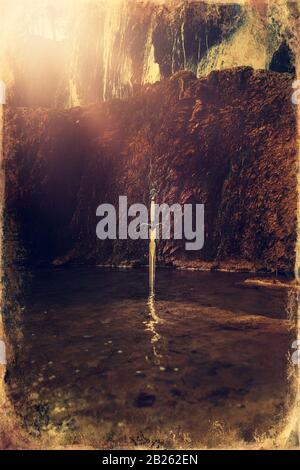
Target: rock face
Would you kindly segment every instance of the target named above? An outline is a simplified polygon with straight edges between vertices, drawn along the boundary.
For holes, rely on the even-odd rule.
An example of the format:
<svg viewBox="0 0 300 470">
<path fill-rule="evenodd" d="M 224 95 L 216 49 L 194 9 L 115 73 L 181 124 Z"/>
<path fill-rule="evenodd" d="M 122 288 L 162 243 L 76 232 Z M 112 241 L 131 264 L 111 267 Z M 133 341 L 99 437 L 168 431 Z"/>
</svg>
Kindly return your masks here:
<svg viewBox="0 0 300 470">
<path fill-rule="evenodd" d="M 36 2 L 36 7 L 31 11 L 27 3 L 21 2 L 12 6 L 6 0 L 4 22 L 0 29 L 0 73 L 7 83 L 10 105 L 18 106 L 70 107 L 97 103 L 114 98 L 131 97 L 143 84 L 152 83 L 171 76 L 181 70 L 191 71 L 199 77 L 206 76 L 213 70 L 221 70 L 238 66 L 250 66 L 256 69 L 271 69 L 282 72 L 294 72 L 293 56 L 294 38 L 293 22 L 299 17 L 297 5 L 293 2 L 231 2 L 207 2 L 195 0 L 146 1 L 132 0 L 93 0 L 86 2 L 79 0 L 61 0 L 59 9 L 54 1 L 51 9 L 46 9 L 44 2 Z M 1 57 L 1 47 L 6 41 L 8 45 L 3 57 Z"/>
<path fill-rule="evenodd" d="M 182 241 L 159 241 L 158 256 L 162 263 L 207 263 L 211 265 L 226 264 L 236 269 L 242 265 L 274 271 L 292 272 L 294 268 L 296 227 L 296 115 L 290 99 L 291 77 L 287 74 L 240 68 L 210 74 L 208 78 L 198 79 L 190 72 L 181 72 L 156 84 L 146 86 L 132 98 L 68 110 L 8 108 L 6 114 L 5 166 L 6 176 L 6 244 L 17 238 L 26 255 L 23 260 L 30 264 L 61 264 L 66 263 L 117 264 L 135 260 L 147 264 L 148 246 L 147 241 L 99 241 L 96 237 L 96 208 L 103 202 L 117 205 L 119 195 L 127 195 L 129 204 L 142 202 L 149 206 L 150 189 L 155 187 L 158 203 L 205 203 L 205 247 L 199 252 L 186 252 Z"/>
</svg>

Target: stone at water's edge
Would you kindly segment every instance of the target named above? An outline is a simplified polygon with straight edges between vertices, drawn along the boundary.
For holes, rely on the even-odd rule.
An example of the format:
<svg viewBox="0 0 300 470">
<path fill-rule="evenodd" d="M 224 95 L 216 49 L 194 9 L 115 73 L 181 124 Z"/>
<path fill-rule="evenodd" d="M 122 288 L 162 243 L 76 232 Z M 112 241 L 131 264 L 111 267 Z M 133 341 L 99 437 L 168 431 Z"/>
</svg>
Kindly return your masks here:
<svg viewBox="0 0 300 470">
<path fill-rule="evenodd" d="M 257 268 L 293 272 L 296 230 L 296 113 L 291 101 L 291 75 L 243 68 L 212 72 L 207 79 L 196 79 L 192 73 L 182 71 L 169 79 L 145 87 L 133 98 L 65 111 L 58 110 L 11 108 L 7 110 L 6 121 L 5 161 L 6 181 L 6 243 L 18 241 L 26 252 L 27 261 L 31 264 L 77 262 L 96 264 L 118 264 L 125 261 L 147 262 L 148 244 L 144 241 L 114 241 L 100 242 L 96 237 L 96 208 L 103 202 L 117 204 L 119 195 L 128 195 L 129 204 L 141 202 L 149 204 L 149 162 L 151 156 L 153 162 L 152 175 L 159 203 L 205 203 L 205 245 L 203 251 L 186 253 L 182 241 L 166 241 L 158 243 L 158 256 L 163 262 L 228 264 L 235 269 L 243 264 Z"/>
</svg>

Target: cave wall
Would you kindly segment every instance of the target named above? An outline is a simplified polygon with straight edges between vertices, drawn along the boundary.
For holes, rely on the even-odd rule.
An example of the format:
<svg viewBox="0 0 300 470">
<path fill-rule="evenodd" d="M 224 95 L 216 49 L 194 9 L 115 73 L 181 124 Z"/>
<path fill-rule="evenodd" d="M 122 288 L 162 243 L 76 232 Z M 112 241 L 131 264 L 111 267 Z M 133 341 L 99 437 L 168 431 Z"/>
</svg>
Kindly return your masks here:
<svg viewBox="0 0 300 470">
<path fill-rule="evenodd" d="M 178 264 L 193 263 L 218 267 L 225 265 L 236 269 L 245 265 L 250 269 L 293 272 L 295 257 L 296 219 L 296 114 L 290 99 L 291 75 L 243 68 L 210 73 L 208 78 L 197 79 L 191 72 L 179 72 L 171 78 L 143 88 L 133 97 L 70 110 L 7 108 L 6 113 L 5 169 L 6 175 L 6 242 L 18 238 L 24 251 L 23 262 L 36 265 L 59 265 L 67 263 L 116 264 L 132 261 L 147 264 L 148 247 L 146 241 L 99 241 L 96 237 L 96 209 L 101 202 L 117 204 L 119 195 L 127 195 L 130 204 L 140 202 L 149 205 L 150 188 L 155 187 L 158 203 L 205 203 L 205 246 L 201 252 L 186 252 L 181 241 L 158 241 L 159 262 Z"/>
<path fill-rule="evenodd" d="M 13 106 L 69 107 L 97 103 L 114 98 L 131 97 L 143 84 L 152 83 L 171 76 L 181 70 L 191 71 L 199 77 L 206 76 L 212 71 L 241 66 L 250 66 L 254 68 L 294 73 L 295 23 L 300 19 L 296 2 L 248 2 L 242 5 L 239 1 L 233 2 L 176 1 L 160 1 L 119 0 L 109 1 L 93 0 L 87 3 L 76 0 L 69 2 L 62 0 L 59 7 L 44 11 L 42 5 L 32 11 L 22 2 L 5 7 L 5 14 L 0 21 L 0 74 L 7 84 L 9 103 Z"/>
</svg>

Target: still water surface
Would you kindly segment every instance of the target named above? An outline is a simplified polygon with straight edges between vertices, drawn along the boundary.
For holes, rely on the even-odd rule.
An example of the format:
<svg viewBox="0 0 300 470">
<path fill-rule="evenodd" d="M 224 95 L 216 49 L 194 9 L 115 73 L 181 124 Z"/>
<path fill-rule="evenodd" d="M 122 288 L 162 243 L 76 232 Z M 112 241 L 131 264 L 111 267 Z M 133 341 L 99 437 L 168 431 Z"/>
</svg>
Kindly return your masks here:
<svg viewBox="0 0 300 470">
<path fill-rule="evenodd" d="M 14 369 L 10 372 L 9 385 L 12 397 L 27 429 L 34 434 L 63 434 L 68 442 L 83 442 L 93 445 L 113 447 L 133 445 L 152 447 L 166 446 L 213 445 L 235 439 L 253 441 L 256 436 L 270 431 L 281 419 L 289 389 L 287 379 L 287 355 L 293 340 L 287 319 L 287 291 L 264 288 L 246 288 L 240 283 L 250 275 L 242 274 L 189 272 L 166 270 L 158 270 L 155 296 L 149 295 L 147 270 L 129 271 L 86 268 L 33 271 L 30 288 L 26 296 L 23 323 L 24 341 L 21 354 Z"/>
</svg>

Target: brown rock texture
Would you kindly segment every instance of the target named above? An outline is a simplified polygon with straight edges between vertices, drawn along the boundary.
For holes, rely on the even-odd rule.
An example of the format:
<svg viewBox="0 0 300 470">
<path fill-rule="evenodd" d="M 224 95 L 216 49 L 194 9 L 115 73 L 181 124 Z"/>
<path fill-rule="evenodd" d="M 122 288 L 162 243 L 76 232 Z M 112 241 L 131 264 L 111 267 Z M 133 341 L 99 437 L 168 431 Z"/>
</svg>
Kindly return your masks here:
<svg viewBox="0 0 300 470">
<path fill-rule="evenodd" d="M 52 9 L 42 0 L 31 2 L 1 0 L 3 14 L 0 18 L 0 41 L 1 77 L 7 85 L 7 99 L 11 106 L 69 107 L 94 103 L 115 98 L 123 98 L 133 95 L 144 84 L 167 78 L 181 70 L 191 71 L 199 76 L 206 76 L 210 71 L 239 66 L 251 66 L 256 69 L 267 69 L 294 73 L 294 60 L 298 42 L 297 26 L 299 14 L 297 2 L 241 1 L 165 0 L 125 0 L 113 1 L 91 0 L 87 2 L 81 0 L 53 2 Z"/>
<path fill-rule="evenodd" d="M 6 114 L 5 169 L 6 173 L 6 243 L 18 242 L 27 255 L 20 257 L 28 264 L 63 264 L 67 262 L 90 264 L 116 264 L 135 261 L 147 264 L 148 246 L 147 241 L 99 241 L 96 237 L 96 209 L 101 202 L 117 204 L 119 195 L 128 195 L 129 204 L 141 202 L 149 205 L 150 188 L 155 188 L 158 203 L 205 203 L 205 247 L 199 252 L 185 252 L 183 242 L 171 240 L 158 242 L 158 256 L 161 263 L 169 263 L 219 267 L 223 265 L 236 269 L 246 265 L 249 269 L 292 272 L 294 268 L 296 228 L 296 163 L 297 155 L 296 132 L 296 111 L 291 102 L 291 75 L 266 71 L 254 71 L 250 68 L 237 68 L 209 74 L 208 78 L 198 79 L 190 72 L 179 72 L 171 78 L 142 88 L 134 97 L 71 110 L 8 108 Z"/>
</svg>

